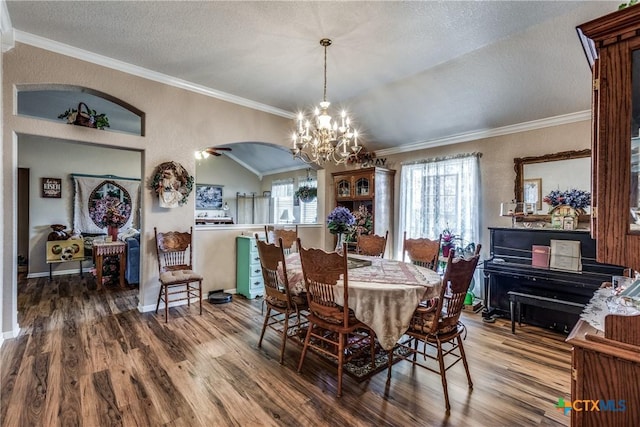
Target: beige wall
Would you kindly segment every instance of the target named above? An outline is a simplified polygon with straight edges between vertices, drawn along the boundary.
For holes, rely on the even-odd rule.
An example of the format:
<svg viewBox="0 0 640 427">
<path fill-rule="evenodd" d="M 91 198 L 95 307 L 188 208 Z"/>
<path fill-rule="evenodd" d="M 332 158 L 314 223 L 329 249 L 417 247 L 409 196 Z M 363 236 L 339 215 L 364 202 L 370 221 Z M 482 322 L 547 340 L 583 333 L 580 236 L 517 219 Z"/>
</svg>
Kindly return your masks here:
<svg viewBox="0 0 640 427">
<path fill-rule="evenodd" d="M 591 140 L 591 121 L 583 121 L 574 123 L 507 135 L 406 153 L 387 156 L 388 167 L 398 171 L 395 178 L 394 229 L 398 230 L 399 207 L 398 205 L 401 162 L 464 153 L 481 152 L 480 167 L 481 176 L 480 225 L 481 242 L 484 248 L 482 252 L 483 257 L 489 257 L 489 236 L 487 227 L 511 227 L 510 219 L 499 216 L 501 202 L 513 200 L 514 196 L 514 185 L 515 175 L 513 158 L 535 156 L 569 150 L 578 150 L 590 148 Z M 402 248 L 398 243 L 397 235 L 395 248 Z"/>
<path fill-rule="evenodd" d="M 192 175 L 195 171 L 195 159 L 192 153 L 199 148 L 245 141 L 268 142 L 278 144 L 287 141 L 289 119 L 262 112 L 201 95 L 16 42 L 16 47 L 3 54 L 2 107 L 3 131 L 2 176 L 4 187 L 12 190 L 3 192 L 2 253 L 3 261 L 3 293 L 2 332 L 17 331 L 16 295 L 17 291 L 15 200 L 17 157 L 17 134 L 38 135 L 85 142 L 94 145 L 133 149 L 141 152 L 143 181 L 148 180 L 156 165 L 171 160 L 181 163 Z M 82 86 L 106 93 L 132 105 L 146 114 L 146 136 L 142 137 L 107 131 L 101 131 L 14 115 L 15 107 L 14 103 L 16 87 L 26 84 L 64 84 Z M 153 257 L 153 226 L 165 229 L 188 229 L 193 223 L 194 201 L 192 196 L 184 207 L 173 209 L 161 209 L 152 192 L 145 188 L 142 193 L 142 257 Z M 155 304 L 158 287 L 156 282 L 157 268 L 154 263 L 143 263 L 141 270 L 140 307 Z M 218 250 L 233 251 L 235 247 L 224 244 Z"/>
</svg>

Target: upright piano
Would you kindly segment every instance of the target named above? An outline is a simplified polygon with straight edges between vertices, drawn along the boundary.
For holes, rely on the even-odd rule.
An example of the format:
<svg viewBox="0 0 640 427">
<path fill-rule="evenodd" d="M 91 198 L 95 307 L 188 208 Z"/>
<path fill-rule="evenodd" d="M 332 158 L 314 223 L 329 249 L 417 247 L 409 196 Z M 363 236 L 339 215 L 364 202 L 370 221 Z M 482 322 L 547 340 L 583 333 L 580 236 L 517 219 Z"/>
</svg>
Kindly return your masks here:
<svg viewBox="0 0 640 427">
<path fill-rule="evenodd" d="M 517 292 L 583 304 L 588 303 L 594 292 L 604 281 L 611 281 L 612 275 L 623 275 L 624 267 L 595 262 L 596 252 L 596 243 L 588 231 L 578 231 L 532 228 L 490 228 L 490 258 L 484 262 L 484 285 L 485 309 L 483 314 L 486 318 L 493 315 L 510 316 L 509 290 Z M 580 241 L 582 271 L 568 271 L 532 266 L 532 245 L 550 246 L 552 240 Z M 577 314 L 531 306 L 524 306 L 522 314 L 522 322 L 567 332 L 573 328 L 579 318 Z"/>
</svg>

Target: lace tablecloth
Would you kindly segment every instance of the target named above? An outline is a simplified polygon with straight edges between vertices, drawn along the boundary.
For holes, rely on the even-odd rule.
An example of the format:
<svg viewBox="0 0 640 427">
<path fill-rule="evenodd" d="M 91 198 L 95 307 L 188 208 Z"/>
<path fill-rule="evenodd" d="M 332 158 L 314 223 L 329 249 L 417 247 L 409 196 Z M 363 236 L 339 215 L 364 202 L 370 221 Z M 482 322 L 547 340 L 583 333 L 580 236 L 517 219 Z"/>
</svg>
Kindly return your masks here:
<svg viewBox="0 0 640 427">
<path fill-rule="evenodd" d="M 437 296 L 440 290 L 441 276 L 434 271 L 408 263 L 372 257 L 357 256 L 357 258 L 370 260 L 373 265 L 349 269 L 349 308 L 355 312 L 355 317 L 373 329 L 382 347 L 388 350 L 393 347 L 408 328 L 413 313 L 421 300 Z M 285 256 L 290 290 L 295 293 L 304 292 L 304 281 L 298 252 Z M 335 295 L 336 303 L 342 305 L 344 301 L 340 285 Z"/>
<path fill-rule="evenodd" d="M 612 294 L 611 288 L 603 288 L 597 290 L 592 298 L 585 308 L 580 317 L 592 326 L 600 331 L 604 332 L 605 317 L 609 314 L 626 315 L 635 315 L 640 313 L 634 306 L 626 306 L 621 298 Z"/>
</svg>

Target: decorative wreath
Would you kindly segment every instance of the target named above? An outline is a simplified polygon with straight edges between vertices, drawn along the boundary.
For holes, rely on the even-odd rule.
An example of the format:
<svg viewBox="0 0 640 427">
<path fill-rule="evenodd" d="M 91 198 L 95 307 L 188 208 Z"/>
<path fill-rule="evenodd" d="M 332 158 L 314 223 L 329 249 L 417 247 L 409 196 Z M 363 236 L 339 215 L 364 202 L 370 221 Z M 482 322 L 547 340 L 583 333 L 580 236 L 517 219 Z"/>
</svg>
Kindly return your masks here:
<svg viewBox="0 0 640 427">
<path fill-rule="evenodd" d="M 159 196 L 166 191 L 177 191 L 183 196 L 179 201 L 180 206 L 184 205 L 193 188 L 194 180 L 193 176 L 189 175 L 185 168 L 180 164 L 173 161 L 162 163 L 156 167 L 149 187 Z"/>
</svg>

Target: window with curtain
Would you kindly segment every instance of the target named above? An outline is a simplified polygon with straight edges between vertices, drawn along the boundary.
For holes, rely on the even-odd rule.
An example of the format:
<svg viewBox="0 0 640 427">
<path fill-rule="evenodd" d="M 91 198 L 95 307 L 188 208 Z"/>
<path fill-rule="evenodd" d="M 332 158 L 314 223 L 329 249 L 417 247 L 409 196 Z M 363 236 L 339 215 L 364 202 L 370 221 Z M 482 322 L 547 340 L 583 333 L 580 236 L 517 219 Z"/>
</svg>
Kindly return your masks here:
<svg viewBox="0 0 640 427">
<path fill-rule="evenodd" d="M 271 195 L 273 203 L 274 223 L 279 224 L 286 224 L 295 222 L 293 207 L 294 208 L 293 196 L 294 190 L 294 183 L 293 178 L 288 180 L 273 181 L 272 186 Z"/>
<path fill-rule="evenodd" d="M 445 228 L 449 228 L 456 236 L 460 237 L 463 247 L 473 242 L 478 244 L 479 234 L 480 181 L 479 164 L 480 153 L 472 153 L 453 157 L 437 158 L 403 164 L 401 170 L 400 195 L 400 229 L 398 235 L 398 249 L 402 250 L 403 231 L 407 231 L 407 237 L 413 238 L 426 237 L 432 239 L 437 238 Z M 398 253 L 400 259 L 402 254 Z"/>
<path fill-rule="evenodd" d="M 300 201 L 299 206 L 299 223 L 306 224 L 312 224 L 317 223 L 317 198 L 312 201 L 307 203 Z M 311 187 L 317 187 L 317 178 L 299 178 L 298 183 L 298 187 L 305 185 Z"/>
</svg>

